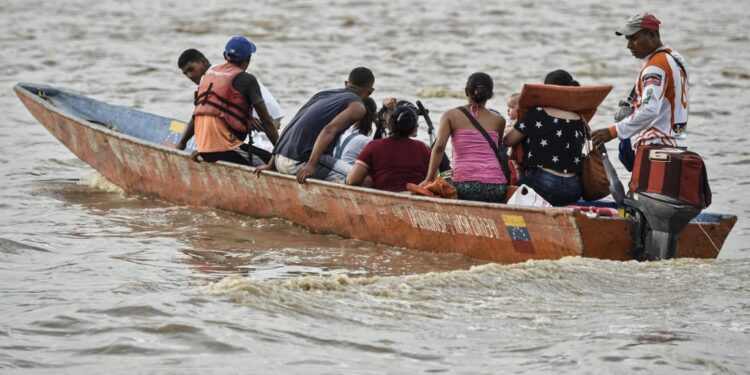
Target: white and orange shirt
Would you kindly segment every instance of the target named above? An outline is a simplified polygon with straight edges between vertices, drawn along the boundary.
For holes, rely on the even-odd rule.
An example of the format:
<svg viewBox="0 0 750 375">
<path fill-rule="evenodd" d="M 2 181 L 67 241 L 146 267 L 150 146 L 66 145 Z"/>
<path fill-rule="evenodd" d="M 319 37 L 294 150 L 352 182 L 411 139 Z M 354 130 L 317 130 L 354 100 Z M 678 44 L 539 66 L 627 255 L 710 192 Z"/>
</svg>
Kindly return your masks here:
<svg viewBox="0 0 750 375">
<path fill-rule="evenodd" d="M 632 115 L 615 124 L 617 134 L 620 139 L 632 138 L 634 148 L 641 144 L 664 144 L 672 146 L 687 147 L 685 129 L 688 118 L 689 101 L 687 64 L 682 56 L 668 48 L 662 47 L 649 56 L 643 66 L 636 82 L 635 93 L 631 103 L 636 108 Z M 679 63 L 686 69 L 681 69 Z"/>
</svg>

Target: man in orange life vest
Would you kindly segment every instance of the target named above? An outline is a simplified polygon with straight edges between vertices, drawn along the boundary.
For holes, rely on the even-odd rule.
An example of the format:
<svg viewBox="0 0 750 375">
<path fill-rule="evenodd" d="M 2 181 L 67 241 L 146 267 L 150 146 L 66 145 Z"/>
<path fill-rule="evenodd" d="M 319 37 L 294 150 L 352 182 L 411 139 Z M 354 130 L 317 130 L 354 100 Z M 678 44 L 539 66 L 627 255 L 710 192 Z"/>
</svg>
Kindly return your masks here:
<svg viewBox="0 0 750 375">
<path fill-rule="evenodd" d="M 687 124 L 689 95 L 688 90 L 688 74 L 686 60 L 677 53 L 661 43 L 659 29 L 660 21 L 653 15 L 648 13 L 641 13 L 630 18 L 623 27 L 616 30 L 616 35 L 624 35 L 627 40 L 627 46 L 634 57 L 646 60 L 637 79 L 630 101 L 634 112 L 608 128 L 592 131 L 592 138 L 596 147 L 617 137 L 623 140 L 630 139 L 634 149 L 643 144 L 663 144 L 671 146 L 687 147 L 685 129 Z"/>
<path fill-rule="evenodd" d="M 243 142 L 253 126 L 253 121 L 250 115 L 254 108 L 260 117 L 262 130 L 266 133 L 271 142 L 275 144 L 278 138 L 278 132 L 264 102 L 257 79 L 245 71 L 250 64 L 251 56 L 256 50 L 255 45 L 244 37 L 235 36 L 230 39 L 225 48 L 224 56 L 227 63 L 209 68 L 200 80 L 199 86 L 196 92 L 195 108 L 192 121 L 188 126 L 178 147 L 183 149 L 189 137 L 195 134 L 197 152 L 205 161 L 212 162 L 220 160 L 247 165 L 259 165 L 263 162 L 256 157 L 254 162 L 250 146 Z M 194 78 L 187 74 L 190 79 Z"/>
<path fill-rule="evenodd" d="M 202 52 L 192 48 L 182 52 L 178 59 L 177 65 L 185 76 L 197 85 L 199 85 L 202 78 L 211 66 L 209 61 Z M 260 121 L 260 117 L 255 109 L 252 114 L 253 118 L 253 137 L 249 138 L 252 142 L 249 147 L 253 155 L 254 159 L 260 158 L 263 163 L 267 162 L 271 157 L 270 153 L 274 146 L 262 130 L 258 128 Z M 274 126 L 279 129 L 281 120 L 283 117 L 283 112 L 278 102 L 270 91 L 264 85 L 259 79 L 258 82 L 260 90 L 265 105 L 274 122 Z M 181 150 L 185 150 L 190 139 L 195 134 L 192 115 L 187 127 L 190 131 L 185 132 L 176 147 Z M 257 165 L 262 164 L 256 161 L 252 165 Z"/>
</svg>

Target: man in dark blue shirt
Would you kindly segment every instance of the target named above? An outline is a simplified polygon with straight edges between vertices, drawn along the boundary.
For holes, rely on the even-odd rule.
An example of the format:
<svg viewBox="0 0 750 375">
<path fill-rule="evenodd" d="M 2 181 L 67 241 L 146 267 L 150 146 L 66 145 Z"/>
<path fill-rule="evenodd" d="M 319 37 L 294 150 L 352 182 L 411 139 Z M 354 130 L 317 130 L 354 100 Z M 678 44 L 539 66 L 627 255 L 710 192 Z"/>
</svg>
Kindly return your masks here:
<svg viewBox="0 0 750 375">
<path fill-rule="evenodd" d="M 362 100 L 370 96 L 373 91 L 374 75 L 368 68 L 358 67 L 351 71 L 343 89 L 326 90 L 315 94 L 299 111 L 284 130 L 274 150 L 272 159 L 265 165 L 258 167 L 256 174 L 266 170 L 275 170 L 287 174 L 296 174 L 298 182 L 303 183 L 309 177 L 331 181 L 344 180 L 352 166 L 334 158 L 332 154 L 336 138 L 350 126 L 359 121 L 367 114 Z"/>
</svg>

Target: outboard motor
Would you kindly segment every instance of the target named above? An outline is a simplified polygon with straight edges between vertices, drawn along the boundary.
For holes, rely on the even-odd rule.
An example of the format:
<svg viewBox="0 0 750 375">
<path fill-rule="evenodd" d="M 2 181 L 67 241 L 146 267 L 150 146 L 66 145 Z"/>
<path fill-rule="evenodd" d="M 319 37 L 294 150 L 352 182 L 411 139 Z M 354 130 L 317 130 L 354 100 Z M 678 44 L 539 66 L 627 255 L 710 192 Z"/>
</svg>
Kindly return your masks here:
<svg viewBox="0 0 750 375">
<path fill-rule="evenodd" d="M 658 145 L 642 145 L 637 149 L 632 178 L 629 185 L 631 193 L 623 202 L 635 211 L 636 220 L 633 231 L 635 257 L 650 260 L 670 259 L 677 256 L 677 244 L 679 235 L 692 219 L 711 203 L 711 193 L 703 160 L 699 155 L 682 148 L 669 147 Z"/>
<path fill-rule="evenodd" d="M 618 206 L 624 205 L 635 218 L 632 226 L 633 244 L 633 259 L 654 260 L 669 259 L 677 256 L 677 247 L 679 235 L 689 222 L 711 203 L 711 194 L 704 162 L 699 155 L 681 148 L 673 148 L 657 145 L 644 145 L 639 147 L 634 164 L 633 175 L 629 185 L 630 191 L 626 197 L 621 183 L 608 157 L 606 148 L 601 144 L 599 148 L 610 185 L 610 191 Z"/>
<path fill-rule="evenodd" d="M 665 195 L 645 192 L 631 194 L 632 198 L 625 198 L 625 204 L 635 210 L 635 220 L 633 233 L 634 241 L 634 255 L 645 260 L 653 260 L 670 259 L 675 257 L 679 235 L 689 222 L 701 212 L 701 208 L 690 205 Z"/>
</svg>

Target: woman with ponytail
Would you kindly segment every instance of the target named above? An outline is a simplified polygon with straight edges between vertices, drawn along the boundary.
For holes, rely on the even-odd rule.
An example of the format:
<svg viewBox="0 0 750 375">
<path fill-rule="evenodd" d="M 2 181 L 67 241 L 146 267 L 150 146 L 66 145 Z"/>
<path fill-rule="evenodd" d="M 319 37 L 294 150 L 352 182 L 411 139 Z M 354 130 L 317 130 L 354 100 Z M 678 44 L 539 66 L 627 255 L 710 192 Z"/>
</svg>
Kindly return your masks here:
<svg viewBox="0 0 750 375">
<path fill-rule="evenodd" d="M 493 97 L 493 80 L 488 74 L 479 72 L 471 75 L 468 79 L 465 90 L 469 104 L 445 112 L 441 118 L 437 138 L 432 150 L 427 177 L 421 184 L 423 187 L 438 177 L 438 168 L 444 154 L 448 139 L 451 139 L 453 153 L 452 157 L 453 173 L 450 182 L 456 189 L 459 199 L 503 203 L 507 185 L 506 178 L 495 151 L 505 127 L 505 120 L 501 115 L 485 107 L 487 101 Z M 485 134 L 491 139 L 495 147 L 490 145 Z M 481 130 L 475 126 L 480 126 Z"/>
<path fill-rule="evenodd" d="M 410 138 L 416 133 L 418 116 L 415 105 L 401 100 L 390 114 L 386 125 L 390 133 L 389 137 L 374 140 L 368 143 L 362 151 L 356 161 L 346 180 L 346 184 L 353 185 L 371 186 L 377 189 L 398 192 L 406 191 L 406 183 L 418 183 L 425 178 L 430 157 L 430 150 L 424 143 Z"/>
</svg>

